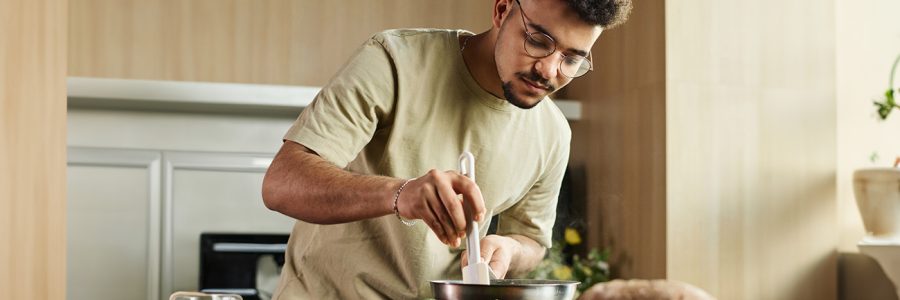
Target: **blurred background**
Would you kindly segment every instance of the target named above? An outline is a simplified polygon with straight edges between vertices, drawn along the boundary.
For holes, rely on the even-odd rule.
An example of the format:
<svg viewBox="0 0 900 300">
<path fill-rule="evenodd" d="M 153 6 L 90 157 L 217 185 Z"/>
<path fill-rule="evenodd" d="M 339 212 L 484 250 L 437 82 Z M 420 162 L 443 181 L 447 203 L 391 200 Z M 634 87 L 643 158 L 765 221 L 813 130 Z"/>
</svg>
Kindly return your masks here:
<svg viewBox="0 0 900 300">
<path fill-rule="evenodd" d="M 263 208 L 259 191 L 262 177 L 286 130 L 299 112 L 365 39 L 382 29 L 412 27 L 460 28 L 479 33 L 489 28 L 493 0 L 433 1 L 177 0 L 0 0 L 0 241 L 0 297 L 26 299 L 166 298 L 173 290 L 197 290 L 202 282 L 201 233 L 237 233 L 245 236 L 221 241 L 245 246 L 278 245 L 259 236 L 289 234 L 292 220 Z M 593 50 L 594 70 L 556 95 L 566 106 L 574 136 L 565 203 L 583 213 L 564 221 L 580 228 L 587 248 L 610 249 L 609 261 L 614 278 L 665 278 L 694 284 L 720 299 L 897 299 L 895 289 L 879 265 L 856 248 L 866 233 L 853 197 L 852 172 L 872 166 L 889 167 L 900 153 L 900 117 L 879 121 L 872 101 L 883 97 L 894 60 L 900 52 L 899 2 L 894 0 L 688 1 L 638 0 L 627 24 L 603 33 Z M 249 248 L 247 259 L 278 259 L 277 248 Z"/>
</svg>

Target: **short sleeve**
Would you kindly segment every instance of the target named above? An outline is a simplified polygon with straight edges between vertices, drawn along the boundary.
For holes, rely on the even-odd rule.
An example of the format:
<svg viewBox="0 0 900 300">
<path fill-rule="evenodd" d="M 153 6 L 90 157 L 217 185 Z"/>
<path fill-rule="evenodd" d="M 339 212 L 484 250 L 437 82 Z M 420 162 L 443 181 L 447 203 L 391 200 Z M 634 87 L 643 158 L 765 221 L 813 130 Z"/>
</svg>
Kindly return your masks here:
<svg viewBox="0 0 900 300">
<path fill-rule="evenodd" d="M 556 209 L 563 177 L 568 164 L 569 152 L 569 139 L 565 139 L 556 149 L 556 155 L 550 160 L 551 164 L 538 180 L 519 202 L 499 214 L 497 234 L 502 235 L 516 234 L 525 236 L 532 239 L 545 247 L 550 248 L 552 244 L 552 231 L 556 216 Z"/>
<path fill-rule="evenodd" d="M 342 168 L 351 162 L 370 140 L 382 121 L 388 118 L 395 100 L 394 81 L 394 66 L 390 56 L 384 47 L 380 35 L 376 35 L 365 43 L 329 83 L 325 85 L 309 106 L 305 108 L 284 136 L 284 140 L 294 141 L 314 151 L 325 159 Z"/>
</svg>

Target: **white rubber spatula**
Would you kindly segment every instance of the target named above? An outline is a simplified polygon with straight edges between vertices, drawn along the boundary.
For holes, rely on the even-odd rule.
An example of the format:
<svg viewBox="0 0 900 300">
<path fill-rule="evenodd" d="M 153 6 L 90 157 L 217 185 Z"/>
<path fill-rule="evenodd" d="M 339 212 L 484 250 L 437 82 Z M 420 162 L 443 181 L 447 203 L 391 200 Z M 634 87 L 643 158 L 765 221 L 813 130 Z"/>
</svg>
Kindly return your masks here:
<svg viewBox="0 0 900 300">
<path fill-rule="evenodd" d="M 468 284 L 475 284 L 490 285 L 491 271 L 488 264 L 484 261 L 480 255 L 480 240 L 479 227 L 478 223 L 474 221 L 474 210 L 468 205 L 464 203 L 464 207 L 467 223 L 466 227 L 467 237 L 468 265 L 462 268 L 463 279 L 463 283 Z M 461 173 L 474 181 L 475 177 L 474 165 L 475 161 L 474 157 L 470 152 L 466 151 L 460 155 L 459 162 L 459 168 Z"/>
</svg>

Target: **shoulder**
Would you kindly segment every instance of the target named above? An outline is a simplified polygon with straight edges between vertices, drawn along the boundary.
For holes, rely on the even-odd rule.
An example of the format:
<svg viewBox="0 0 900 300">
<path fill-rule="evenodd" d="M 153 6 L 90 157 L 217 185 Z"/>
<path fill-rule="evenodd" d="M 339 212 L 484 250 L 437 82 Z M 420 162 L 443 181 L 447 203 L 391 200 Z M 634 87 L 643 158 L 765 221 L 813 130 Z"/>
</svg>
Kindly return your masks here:
<svg viewBox="0 0 900 300">
<path fill-rule="evenodd" d="M 408 28 L 406 29 L 391 29 L 380 32 L 373 35 L 370 40 L 379 43 L 386 49 L 398 51 L 408 49 L 417 49 L 423 47 L 433 47 L 436 45 L 443 45 L 456 36 L 458 30 L 422 28 Z"/>
<path fill-rule="evenodd" d="M 409 39 L 442 39 L 457 32 L 457 30 L 445 29 L 423 28 L 403 28 L 401 29 L 391 29 L 382 31 L 373 35 L 373 39 L 384 41 L 386 40 Z"/>
</svg>

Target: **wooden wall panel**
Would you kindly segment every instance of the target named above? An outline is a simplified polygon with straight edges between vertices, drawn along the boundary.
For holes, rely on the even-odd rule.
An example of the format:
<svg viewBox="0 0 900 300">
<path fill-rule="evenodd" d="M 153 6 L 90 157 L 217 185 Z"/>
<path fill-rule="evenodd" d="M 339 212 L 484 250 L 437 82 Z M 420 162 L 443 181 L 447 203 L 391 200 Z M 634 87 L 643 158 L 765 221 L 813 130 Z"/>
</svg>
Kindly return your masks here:
<svg viewBox="0 0 900 300">
<path fill-rule="evenodd" d="M 696 284 L 722 299 L 835 299 L 837 226 L 835 191 L 836 145 L 834 3 L 810 0 L 789 2 L 770 0 L 758 2 L 710 0 L 706 1 L 670 1 L 666 3 L 667 159 L 667 277 Z"/>
<path fill-rule="evenodd" d="M 664 278 L 666 274 L 666 167 L 665 144 L 666 140 L 665 117 L 665 6 L 663 0 L 641 0 L 634 2 L 635 7 L 629 21 L 622 26 L 603 33 L 593 49 L 595 71 L 574 81 L 567 89 L 566 97 L 582 101 L 583 119 L 572 123 L 573 147 L 570 164 L 586 168 L 587 219 L 589 231 L 588 244 L 593 247 L 609 247 L 612 251 L 612 263 L 614 275 L 626 278 Z"/>
<path fill-rule="evenodd" d="M 294 59 L 291 78 L 292 82 L 323 82 L 322 74 L 333 74 L 362 42 L 376 32 L 391 28 L 425 27 L 442 28 L 463 28 L 477 33 L 490 28 L 491 7 L 492 1 L 467 0 L 463 1 L 421 1 L 399 0 L 379 0 L 375 1 L 343 1 L 337 2 L 315 1 L 295 1 L 292 27 L 296 35 L 291 46 L 291 58 Z"/>
<path fill-rule="evenodd" d="M 66 0 L 0 0 L 0 242 L 0 299 L 65 299 L 66 242 L 66 207 L 65 202 L 66 126 Z"/>
<path fill-rule="evenodd" d="M 145 78 L 162 75 L 164 54 L 161 50 L 172 45 L 164 45 L 162 22 L 158 21 L 162 14 L 160 1 L 156 0 L 137 1 L 109 0 L 98 0 L 94 1 L 70 1 L 68 16 L 68 76 L 88 76 L 95 73 L 101 77 L 126 78 Z"/>
<path fill-rule="evenodd" d="M 342 1 L 286 0 L 245 1 L 239 0 L 72 0 L 70 4 L 70 28 L 69 75 L 75 76 L 198 81 L 283 84 L 298 85 L 323 85 L 364 41 L 373 34 L 384 29 L 408 27 L 464 28 L 478 33 L 490 27 L 491 1 L 472 0 L 460 1 L 364 0 Z"/>
</svg>

